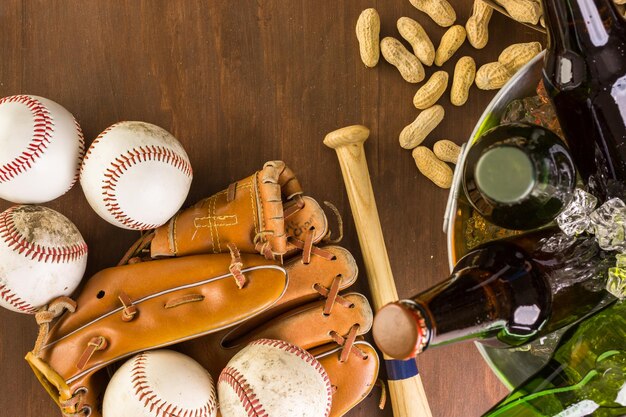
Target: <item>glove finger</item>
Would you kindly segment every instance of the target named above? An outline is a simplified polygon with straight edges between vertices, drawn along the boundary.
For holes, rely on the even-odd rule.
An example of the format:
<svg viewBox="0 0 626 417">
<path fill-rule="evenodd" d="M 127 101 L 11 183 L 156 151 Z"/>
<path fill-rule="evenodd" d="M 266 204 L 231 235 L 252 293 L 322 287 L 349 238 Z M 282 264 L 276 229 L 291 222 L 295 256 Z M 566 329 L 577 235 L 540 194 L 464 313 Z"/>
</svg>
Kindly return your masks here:
<svg viewBox="0 0 626 417">
<path fill-rule="evenodd" d="M 283 195 L 288 201 L 303 193 L 292 171 L 281 161 L 270 161 L 264 165 L 263 169 L 246 178 L 231 184 L 227 189 L 205 199 L 178 213 L 166 224 L 156 229 L 150 248 L 151 257 L 180 256 L 195 254 L 228 252 L 228 243 L 234 244 L 242 253 L 256 253 L 260 251 L 269 258 L 285 254 L 287 247 L 283 211 Z"/>
<path fill-rule="evenodd" d="M 270 306 L 260 314 L 247 320 L 234 329 L 227 330 L 184 343 L 181 348 L 183 352 L 194 358 L 206 366 L 212 374 L 220 372 L 238 349 L 224 349 L 221 342 L 229 335 L 230 339 L 235 339 L 244 335 L 251 333 L 276 317 L 298 307 L 316 301 L 324 303 L 324 308 L 331 313 L 340 307 L 339 303 L 343 302 L 338 293 L 354 284 L 357 278 L 358 270 L 355 260 L 347 250 L 338 246 L 327 246 L 322 249 L 330 256 L 323 256 L 313 255 L 309 264 L 305 264 L 298 258 L 293 258 L 284 265 L 288 279 L 287 289 L 276 303 Z M 330 290 L 338 297 L 331 298 Z"/>
<path fill-rule="evenodd" d="M 283 257 L 287 259 L 297 253 L 300 249 L 295 245 L 296 241 L 305 242 L 310 232 L 311 243 L 315 245 L 319 243 L 325 238 L 328 233 L 328 219 L 323 209 L 317 201 L 311 197 L 307 196 L 303 196 L 290 204 L 285 206 L 285 229 L 288 237 L 287 244 L 287 251 Z"/>
<path fill-rule="evenodd" d="M 289 310 L 315 300 L 324 299 L 328 300 L 329 295 L 336 295 L 340 291 L 344 290 L 355 283 L 358 275 L 358 268 L 352 255 L 344 248 L 337 246 L 328 246 L 321 249 L 327 253 L 323 256 L 313 255 L 309 264 L 304 264 L 301 259 L 293 258 L 284 265 L 288 276 L 287 289 L 278 302 L 260 315 L 245 322 L 239 329 L 238 333 L 244 333 Z M 330 300 L 326 311 L 334 309 L 335 301 Z M 334 294 L 327 293 L 334 290 Z"/>
<path fill-rule="evenodd" d="M 229 327 L 247 319 L 252 315 L 265 311 L 276 302 L 284 292 L 287 283 L 286 270 L 256 254 L 241 256 L 249 268 L 244 270 L 249 284 L 243 289 L 239 289 L 228 272 L 229 257 L 225 255 L 201 255 L 122 266 L 102 271 L 88 281 L 79 298 L 76 312 L 63 315 L 50 330 L 40 351 L 35 353 L 37 363 L 44 364 L 39 373 L 45 386 L 55 385 L 54 381 L 66 381 L 74 396 L 77 383 L 108 365 L 140 351 L 170 345 Z M 119 297 L 123 291 L 137 312 L 129 321 L 124 318 L 125 307 Z M 86 391 L 92 391 L 99 388 L 91 385 Z M 139 278 L 149 277 L 149 284 Z M 180 316 L 190 318 L 181 323 Z"/>
<path fill-rule="evenodd" d="M 330 315 L 324 314 L 325 300 L 313 302 L 287 312 L 275 318 L 250 332 L 243 334 L 236 330 L 229 332 L 221 344 L 226 348 L 239 348 L 244 346 L 252 340 L 263 338 L 283 340 L 301 347 L 305 349 L 309 349 L 336 341 L 340 344 L 345 340 L 363 335 L 371 329 L 373 318 L 373 313 L 367 299 L 363 295 L 356 293 L 350 293 L 341 297 L 349 303 L 348 305 L 339 305 Z"/>
<path fill-rule="evenodd" d="M 347 361 L 340 361 L 342 348 L 334 344 L 322 346 L 309 351 L 322 365 L 329 375 L 334 392 L 330 417 L 341 417 L 361 402 L 373 389 L 378 377 L 380 361 L 375 349 L 367 342 L 360 340 L 355 342 L 352 349 L 357 349 L 361 352 L 362 356 L 351 355 Z"/>
</svg>

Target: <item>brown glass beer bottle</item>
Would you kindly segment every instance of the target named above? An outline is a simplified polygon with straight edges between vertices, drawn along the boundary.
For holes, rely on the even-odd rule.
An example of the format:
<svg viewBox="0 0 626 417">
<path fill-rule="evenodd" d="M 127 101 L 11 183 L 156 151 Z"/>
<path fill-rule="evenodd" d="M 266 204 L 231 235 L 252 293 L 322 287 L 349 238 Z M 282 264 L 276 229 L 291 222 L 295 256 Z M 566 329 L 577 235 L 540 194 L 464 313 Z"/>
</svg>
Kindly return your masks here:
<svg viewBox="0 0 626 417">
<path fill-rule="evenodd" d="M 544 82 L 555 106 L 557 115 L 578 170 L 584 180 L 588 181 L 591 191 L 602 199 L 609 197 L 625 198 L 626 190 L 626 23 L 619 13 L 612 0 L 543 0 L 545 21 L 548 33 L 548 43 L 544 69 Z"/>
<path fill-rule="evenodd" d="M 448 279 L 413 297 L 383 307 L 375 317 L 373 329 L 374 338 L 380 349 L 393 358 L 404 359 L 419 353 L 428 347 L 442 345 L 475 338 L 496 347 L 519 346 L 566 326 L 588 315 L 612 298 L 605 289 L 608 267 L 615 265 L 615 255 L 601 250 L 594 239 L 589 237 L 568 238 L 551 228 L 486 244 L 470 252 L 459 261 Z"/>
</svg>

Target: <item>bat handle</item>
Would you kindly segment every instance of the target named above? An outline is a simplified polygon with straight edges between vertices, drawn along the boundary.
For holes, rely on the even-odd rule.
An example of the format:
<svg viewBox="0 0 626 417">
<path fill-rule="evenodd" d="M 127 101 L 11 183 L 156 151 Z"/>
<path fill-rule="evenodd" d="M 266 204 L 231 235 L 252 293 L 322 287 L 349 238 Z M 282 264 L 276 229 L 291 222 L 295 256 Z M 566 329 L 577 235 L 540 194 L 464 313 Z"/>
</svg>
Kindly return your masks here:
<svg viewBox="0 0 626 417">
<path fill-rule="evenodd" d="M 415 364 L 415 359 L 411 359 L 407 361 L 402 361 L 410 373 L 400 377 L 404 379 L 393 380 L 389 375 L 388 383 L 389 390 L 394 416 L 401 417 L 432 417 L 432 415 L 422 383 L 421 377 L 417 372 L 417 367 Z M 389 373 L 390 363 L 399 362 L 384 358 Z"/>
</svg>

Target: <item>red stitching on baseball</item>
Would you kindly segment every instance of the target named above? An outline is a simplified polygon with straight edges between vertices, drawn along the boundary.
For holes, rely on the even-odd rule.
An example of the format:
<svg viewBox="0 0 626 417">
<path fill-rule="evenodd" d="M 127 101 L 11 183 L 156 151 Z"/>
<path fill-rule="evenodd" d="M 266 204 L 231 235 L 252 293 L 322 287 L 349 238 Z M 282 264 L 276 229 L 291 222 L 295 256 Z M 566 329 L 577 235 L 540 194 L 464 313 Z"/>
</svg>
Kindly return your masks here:
<svg viewBox="0 0 626 417">
<path fill-rule="evenodd" d="M 153 229 L 159 226 L 158 224 L 150 224 L 137 221 L 128 216 L 120 206 L 117 200 L 116 189 L 118 181 L 123 173 L 140 162 L 151 161 L 155 160 L 173 165 L 175 167 L 189 177 L 192 172 L 191 165 L 182 157 L 170 149 L 161 146 L 147 145 L 132 149 L 125 154 L 118 156 L 104 174 L 106 178 L 102 187 L 105 205 L 110 214 L 118 221 L 124 225 L 131 228 L 144 230 Z"/>
<path fill-rule="evenodd" d="M 231 367 L 226 367 L 219 376 L 218 384 L 224 382 L 234 390 L 246 412 L 248 413 L 248 417 L 268 417 L 268 414 L 252 389 L 244 376 L 235 369 Z"/>
<path fill-rule="evenodd" d="M 331 411 L 333 390 L 330 379 L 326 371 L 317 359 L 307 351 L 297 346 L 281 340 L 265 339 L 259 339 L 249 344 L 251 345 L 264 345 L 278 348 L 289 353 L 294 354 L 304 360 L 308 364 L 312 365 L 322 378 L 326 386 L 326 388 L 328 399 L 325 416 L 328 417 Z"/>
<path fill-rule="evenodd" d="M 96 137 L 89 148 L 86 152 L 84 156 L 81 165 L 80 170 L 81 174 L 84 168 L 85 164 L 85 163 L 89 158 L 95 145 L 100 142 L 103 137 L 111 130 L 115 127 L 116 127 L 122 122 L 119 122 L 112 125 L 107 128 Z"/>
<path fill-rule="evenodd" d="M 3 284 L 0 287 L 0 297 L 6 302 L 12 306 L 25 313 L 31 314 L 35 314 L 38 310 L 37 308 L 29 304 L 21 299 Z"/>
<path fill-rule="evenodd" d="M 37 158 L 41 156 L 50 142 L 54 124 L 49 111 L 41 102 L 31 97 L 24 95 L 16 95 L 0 99 L 0 105 L 7 103 L 18 103 L 23 104 L 32 112 L 34 119 L 33 135 L 25 150 L 11 161 L 5 164 L 0 167 L 0 183 L 8 181 L 30 168 Z"/>
<path fill-rule="evenodd" d="M 80 169 L 82 165 L 82 161 L 85 154 L 85 141 L 83 133 L 81 128 L 79 124 L 75 118 L 73 118 L 74 123 L 79 137 L 79 150 L 77 163 L 77 167 L 75 175 L 71 183 L 67 189 L 64 194 L 68 192 L 75 184 L 79 180 L 80 174 Z"/>
<path fill-rule="evenodd" d="M 146 366 L 148 359 L 145 353 L 141 353 L 134 359 L 131 371 L 131 380 L 135 394 L 139 400 L 145 407 L 150 409 L 151 412 L 155 412 L 157 416 L 168 417 L 210 417 L 216 408 L 213 398 L 209 398 L 206 404 L 201 407 L 196 409 L 180 408 L 159 397 L 152 389 L 147 381 Z"/>
<path fill-rule="evenodd" d="M 88 249 L 85 242 L 77 244 L 55 247 L 48 247 L 33 243 L 27 240 L 20 232 L 15 225 L 13 217 L 13 213 L 18 206 L 14 206 L 0 214 L 0 238 L 4 240 L 8 247 L 13 249 L 16 252 L 28 258 L 41 262 L 62 263 L 74 261 L 87 254 Z"/>
</svg>

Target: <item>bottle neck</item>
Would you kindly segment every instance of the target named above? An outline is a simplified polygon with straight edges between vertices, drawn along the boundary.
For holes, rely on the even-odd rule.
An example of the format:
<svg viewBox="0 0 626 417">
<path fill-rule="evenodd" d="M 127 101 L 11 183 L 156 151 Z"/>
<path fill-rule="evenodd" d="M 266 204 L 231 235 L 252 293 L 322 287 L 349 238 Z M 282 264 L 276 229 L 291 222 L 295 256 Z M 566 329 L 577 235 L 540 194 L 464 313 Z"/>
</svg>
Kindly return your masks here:
<svg viewBox="0 0 626 417">
<path fill-rule="evenodd" d="M 416 312 L 416 316 L 421 317 L 428 331 L 424 332 L 423 348 L 448 344 L 465 340 L 478 339 L 497 346 L 517 345 L 533 337 L 546 322 L 551 313 L 551 301 L 549 285 L 527 254 L 514 244 L 498 243 L 475 250 L 460 260 L 449 279 L 410 299 L 404 301 L 405 305 L 411 305 Z"/>
<path fill-rule="evenodd" d="M 568 50 L 574 52 L 580 52 L 603 47 L 609 42 L 611 35 L 624 28 L 625 24 L 612 0 L 544 0 L 543 4 L 545 20 L 548 33 L 548 50 Z"/>
<path fill-rule="evenodd" d="M 565 143 L 554 133 L 540 126 L 523 123 L 509 123 L 492 129 L 483 134 L 467 154 L 463 174 L 463 188 L 467 198 L 474 208 L 489 222 L 506 229 L 521 230 L 533 230 L 552 221 L 570 198 L 576 179 L 576 169 Z"/>
</svg>

